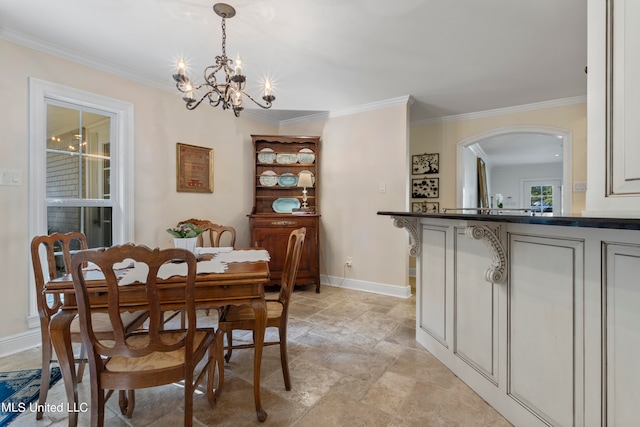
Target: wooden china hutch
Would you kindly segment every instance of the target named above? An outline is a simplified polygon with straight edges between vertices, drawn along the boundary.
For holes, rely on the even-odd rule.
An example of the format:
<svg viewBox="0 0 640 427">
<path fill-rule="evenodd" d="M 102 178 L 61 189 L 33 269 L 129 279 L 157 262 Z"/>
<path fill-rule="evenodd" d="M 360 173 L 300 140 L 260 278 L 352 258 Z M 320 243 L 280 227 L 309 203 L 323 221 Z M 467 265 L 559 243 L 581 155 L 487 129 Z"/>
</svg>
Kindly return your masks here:
<svg viewBox="0 0 640 427">
<path fill-rule="evenodd" d="M 249 218 L 252 245 L 267 248 L 271 257 L 269 265 L 271 275 L 269 285 L 280 285 L 288 238 L 291 231 L 306 226 L 306 238 L 295 285 L 316 284 L 316 292 L 320 293 L 319 252 L 319 229 L 318 184 L 320 138 L 316 136 L 252 135 L 254 163 L 254 204 Z M 304 206 L 303 195 L 303 188 L 297 186 L 301 173 L 311 173 L 312 186 L 307 188 L 307 204 L 311 213 L 298 211 Z"/>
</svg>

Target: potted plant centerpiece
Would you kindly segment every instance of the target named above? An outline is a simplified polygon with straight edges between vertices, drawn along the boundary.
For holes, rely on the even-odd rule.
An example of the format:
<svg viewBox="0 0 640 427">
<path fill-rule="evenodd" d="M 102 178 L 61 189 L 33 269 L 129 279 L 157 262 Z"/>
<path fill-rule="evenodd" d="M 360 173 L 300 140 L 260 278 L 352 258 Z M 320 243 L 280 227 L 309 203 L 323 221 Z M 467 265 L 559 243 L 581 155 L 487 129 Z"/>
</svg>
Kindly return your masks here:
<svg viewBox="0 0 640 427">
<path fill-rule="evenodd" d="M 194 253 L 198 237 L 203 231 L 202 229 L 198 228 L 192 223 L 185 223 L 183 224 L 179 224 L 172 228 L 166 230 L 169 234 L 173 236 L 174 244 L 175 248 L 184 248 Z"/>
</svg>

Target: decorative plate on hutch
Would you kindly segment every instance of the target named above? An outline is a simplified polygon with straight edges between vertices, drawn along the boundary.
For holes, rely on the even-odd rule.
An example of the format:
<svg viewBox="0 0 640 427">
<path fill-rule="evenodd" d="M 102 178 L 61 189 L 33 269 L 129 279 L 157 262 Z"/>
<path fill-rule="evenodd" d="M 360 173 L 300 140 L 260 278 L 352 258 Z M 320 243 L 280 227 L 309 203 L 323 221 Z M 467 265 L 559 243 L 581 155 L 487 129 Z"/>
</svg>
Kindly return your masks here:
<svg viewBox="0 0 640 427">
<path fill-rule="evenodd" d="M 274 212 L 279 213 L 291 213 L 293 209 L 297 209 L 300 208 L 300 201 L 296 198 L 279 198 L 274 201 L 272 205 Z"/>
<path fill-rule="evenodd" d="M 298 162 L 301 164 L 311 164 L 315 162 L 315 154 L 312 153 L 314 153 L 312 149 L 307 148 L 303 148 L 299 150 L 298 158 Z"/>
<path fill-rule="evenodd" d="M 280 164 L 294 164 L 298 162 L 298 156 L 297 154 L 289 153 L 281 153 L 276 155 L 276 162 Z"/>
<path fill-rule="evenodd" d="M 282 173 L 278 179 L 278 184 L 283 187 L 292 187 L 297 185 L 298 181 L 298 177 L 292 173 Z"/>
<path fill-rule="evenodd" d="M 276 155 L 273 149 L 269 148 L 263 148 L 258 154 L 258 160 L 260 163 L 273 164 L 276 159 Z"/>
<path fill-rule="evenodd" d="M 274 171 L 268 170 L 262 173 L 259 179 L 259 181 L 262 186 L 266 186 L 269 187 L 277 185 L 278 181 L 277 175 Z"/>
</svg>

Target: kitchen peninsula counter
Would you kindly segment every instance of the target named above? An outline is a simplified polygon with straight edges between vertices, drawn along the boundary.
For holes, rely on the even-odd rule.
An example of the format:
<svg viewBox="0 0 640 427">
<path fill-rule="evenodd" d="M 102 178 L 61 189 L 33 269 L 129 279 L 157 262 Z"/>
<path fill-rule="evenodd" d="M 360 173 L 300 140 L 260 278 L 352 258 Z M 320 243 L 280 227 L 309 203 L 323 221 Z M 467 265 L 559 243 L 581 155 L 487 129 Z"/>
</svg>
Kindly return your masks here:
<svg viewBox="0 0 640 427">
<path fill-rule="evenodd" d="M 640 366 L 637 362 L 640 346 L 640 219 L 535 216 L 496 214 L 377 212 L 392 218 L 395 226 L 406 229 L 410 237 L 409 254 L 416 256 L 416 340 L 515 425 L 532 426 L 636 425 L 637 421 L 637 402 L 640 395 Z"/>
<path fill-rule="evenodd" d="M 491 214 L 451 213 L 424 213 L 392 212 L 380 211 L 378 215 L 421 218 L 436 218 L 458 220 L 513 223 L 579 227 L 640 230 L 640 211 L 637 218 L 586 217 L 580 216 L 571 216 L 511 215 L 507 213 Z"/>
</svg>

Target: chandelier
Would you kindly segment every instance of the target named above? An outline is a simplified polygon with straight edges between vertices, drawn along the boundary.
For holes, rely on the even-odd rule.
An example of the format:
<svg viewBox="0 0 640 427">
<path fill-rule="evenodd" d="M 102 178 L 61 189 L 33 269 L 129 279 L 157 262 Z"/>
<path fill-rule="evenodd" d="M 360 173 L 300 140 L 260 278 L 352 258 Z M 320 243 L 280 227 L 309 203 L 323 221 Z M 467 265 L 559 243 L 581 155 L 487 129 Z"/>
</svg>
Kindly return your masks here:
<svg viewBox="0 0 640 427">
<path fill-rule="evenodd" d="M 261 108 L 269 109 L 276 97 L 272 95 L 272 85 L 267 79 L 264 84 L 264 94 L 263 99 L 266 104 L 262 104 L 245 91 L 246 81 L 246 76 L 242 74 L 242 62 L 238 54 L 235 61 L 228 58 L 226 54 L 226 19 L 235 16 L 236 11 L 232 6 L 222 3 L 218 3 L 213 6 L 214 12 L 222 18 L 222 54 L 215 57 L 215 65 L 210 65 L 204 69 L 204 83 L 194 84 L 185 73 L 185 63 L 181 59 L 178 64 L 178 72 L 173 75 L 177 88 L 183 95 L 182 99 L 186 102 L 186 109 L 192 110 L 199 106 L 206 98 L 212 107 L 220 106 L 224 109 L 232 109 L 236 118 L 243 109 L 242 103 L 245 96 Z M 196 93 L 202 88 L 206 92 L 200 96 Z"/>
</svg>

